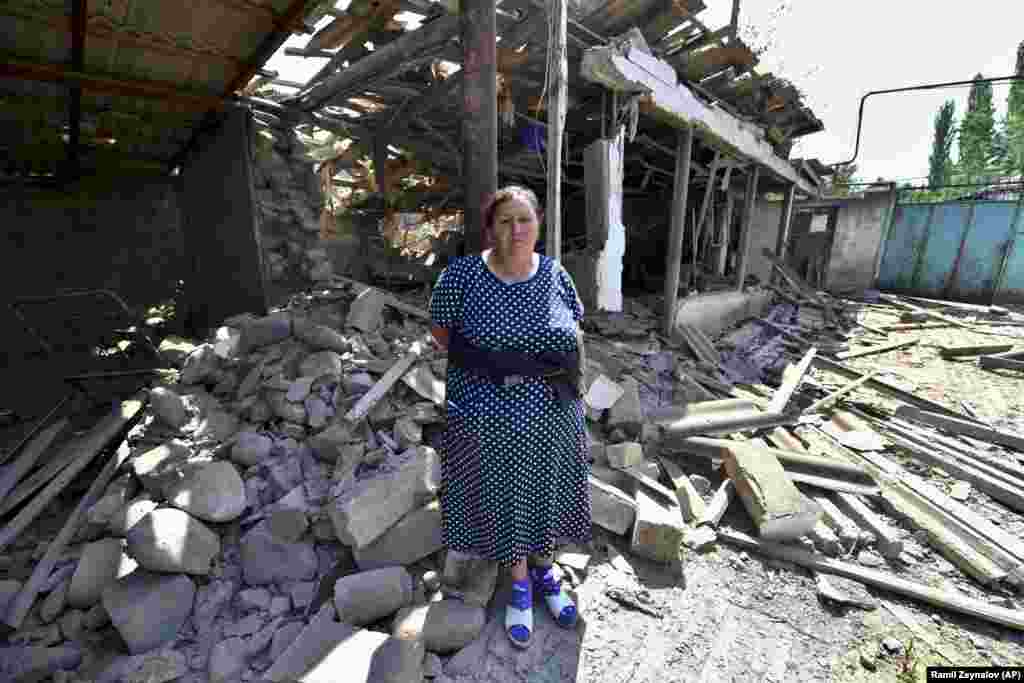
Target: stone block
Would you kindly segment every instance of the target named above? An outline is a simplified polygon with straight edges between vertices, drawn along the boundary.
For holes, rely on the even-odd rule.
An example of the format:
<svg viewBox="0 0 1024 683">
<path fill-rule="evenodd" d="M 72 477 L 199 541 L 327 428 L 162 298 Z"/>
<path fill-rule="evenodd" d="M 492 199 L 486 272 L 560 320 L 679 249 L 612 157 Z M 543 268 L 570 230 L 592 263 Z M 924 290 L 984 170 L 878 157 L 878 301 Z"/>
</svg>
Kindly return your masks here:
<svg viewBox="0 0 1024 683">
<path fill-rule="evenodd" d="M 181 574 L 156 574 L 140 569 L 104 589 L 102 595 L 102 604 L 132 654 L 140 654 L 159 647 L 175 639 L 192 610 L 196 590 L 193 582 L 188 576 Z"/>
<path fill-rule="evenodd" d="M 329 513 L 339 539 L 343 544 L 363 548 L 378 538 L 413 509 L 424 504 L 436 495 L 439 477 L 439 465 L 436 452 L 428 447 L 422 446 L 416 449 L 391 458 L 376 476 L 358 481 L 329 506 Z"/>
<path fill-rule="evenodd" d="M 486 614 L 484 608 L 467 605 L 458 600 L 444 600 L 401 610 L 396 617 L 393 633 L 396 638 L 422 641 L 428 651 L 440 654 L 447 654 L 458 651 L 471 642 L 481 633 L 486 621 Z"/>
<path fill-rule="evenodd" d="M 258 348 L 283 341 L 292 335 L 292 321 L 290 315 L 283 313 L 279 313 L 252 320 L 242 330 L 239 346 L 239 352 L 246 353 Z"/>
<path fill-rule="evenodd" d="M 631 377 L 627 377 L 620 384 L 624 394 L 612 405 L 608 412 L 607 423 L 609 429 L 619 428 L 634 437 L 638 436 L 641 432 L 644 421 L 642 406 L 639 396 L 639 389 L 637 381 Z"/>
<path fill-rule="evenodd" d="M 634 523 L 636 512 L 636 504 L 630 497 L 615 487 L 605 483 L 592 476 L 588 478 L 592 505 L 592 519 L 594 523 L 608 530 L 621 535 L 626 534 Z"/>
<path fill-rule="evenodd" d="M 221 552 L 220 537 L 186 512 L 173 508 L 160 508 L 152 511 L 131 528 L 127 535 L 128 552 L 141 566 L 152 571 L 204 575 L 209 573 L 213 557 Z"/>
<path fill-rule="evenodd" d="M 441 579 L 441 590 L 446 597 L 456 598 L 468 605 L 482 607 L 486 607 L 493 597 L 498 578 L 498 567 L 495 561 L 471 556 L 455 550 L 449 550 L 446 554 L 445 564 Z"/>
<path fill-rule="evenodd" d="M 201 520 L 220 523 L 231 521 L 240 517 L 247 505 L 245 485 L 236 468 L 231 462 L 221 460 L 204 464 L 200 467 L 188 469 L 181 478 L 165 486 L 167 502 Z"/>
<path fill-rule="evenodd" d="M 198 468 L 212 461 L 212 457 L 205 455 L 193 455 L 187 442 L 180 440 L 171 440 L 130 459 L 130 466 L 134 474 L 145 489 L 156 497 L 162 499 L 166 497 L 166 489 L 183 477 L 190 471 Z"/>
<path fill-rule="evenodd" d="M 387 295 L 375 289 L 369 288 L 362 292 L 352 301 L 346 321 L 347 327 L 353 327 L 363 332 L 372 332 L 378 329 L 382 323 L 382 312 L 387 300 Z"/>
<path fill-rule="evenodd" d="M 308 581 L 315 577 L 318 567 L 318 561 L 312 543 L 291 543 L 277 538 L 268 528 L 266 524 L 258 524 L 241 539 L 241 555 L 244 580 L 251 586 L 292 581 Z"/>
<path fill-rule="evenodd" d="M 338 579 L 334 588 L 334 604 L 339 620 L 359 626 L 367 624 L 389 615 L 410 603 L 413 597 L 413 581 L 411 575 L 403 567 L 389 567 L 348 575 Z"/>
<path fill-rule="evenodd" d="M 724 464 L 729 477 L 734 481 L 737 493 L 754 522 L 761 537 L 769 540 L 780 541 L 794 540 L 809 533 L 819 521 L 822 509 L 815 502 L 803 496 L 786 475 L 782 466 L 773 455 L 735 445 L 728 448 L 725 455 Z"/>
<path fill-rule="evenodd" d="M 638 488 L 635 495 L 636 507 L 636 515 L 631 542 L 631 549 L 634 553 L 656 561 L 670 563 L 679 559 L 679 549 L 686 530 L 679 507 L 663 505 L 652 497 L 642 488 Z"/>
<path fill-rule="evenodd" d="M 441 512 L 439 502 L 435 500 L 420 508 L 409 513 L 377 539 L 363 548 L 353 549 L 354 558 L 360 569 L 365 571 L 390 566 L 403 566 L 411 564 L 441 549 L 443 545 L 441 534 Z"/>
<path fill-rule="evenodd" d="M 84 549 L 77 565 L 67 593 L 67 603 L 73 607 L 83 609 L 88 608 L 100 601 L 103 588 L 137 569 L 137 563 L 123 553 L 124 541 L 118 538 L 107 538 L 87 545 Z"/>
<path fill-rule="evenodd" d="M 610 467 L 617 469 L 624 469 L 641 465 L 644 461 L 644 454 L 641 444 L 634 442 L 627 442 L 616 444 L 609 444 L 606 448 L 606 456 Z"/>
</svg>

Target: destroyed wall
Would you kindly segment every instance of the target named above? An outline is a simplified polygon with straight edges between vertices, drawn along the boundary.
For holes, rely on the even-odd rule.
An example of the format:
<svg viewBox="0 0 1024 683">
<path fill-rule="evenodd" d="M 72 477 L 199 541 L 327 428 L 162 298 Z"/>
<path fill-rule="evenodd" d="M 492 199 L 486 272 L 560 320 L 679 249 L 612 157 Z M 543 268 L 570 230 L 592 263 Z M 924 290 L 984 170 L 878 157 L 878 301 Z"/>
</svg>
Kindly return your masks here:
<svg viewBox="0 0 1024 683">
<path fill-rule="evenodd" d="M 289 293 L 306 288 L 314 282 L 328 279 L 335 271 L 333 258 L 345 256 L 350 249 L 334 240 L 326 244 L 320 236 L 320 213 L 324 202 L 316 170 L 316 162 L 306 155 L 306 149 L 293 131 L 256 126 L 253 131 L 252 146 L 254 199 L 256 205 L 263 261 L 266 274 L 269 301 L 273 304 L 282 301 Z"/>
<path fill-rule="evenodd" d="M 18 297 L 56 294 L 62 291 L 88 289 L 110 289 L 140 309 L 172 299 L 178 282 L 185 276 L 185 251 L 182 237 L 179 198 L 173 177 L 135 175 L 131 176 L 87 178 L 64 190 L 12 186 L 0 190 L 0 225 L 4 226 L 0 246 L 0 288 L 3 292 L 3 303 L 0 307 L 0 326 L 5 330 L 4 353 L 16 359 L 37 347 L 5 304 Z"/>
<path fill-rule="evenodd" d="M 754 213 L 750 226 L 750 235 L 748 255 L 748 275 L 755 275 L 761 283 L 766 283 L 770 280 L 772 269 L 772 263 L 767 259 L 761 256 L 763 249 L 767 249 L 774 253 L 776 246 L 781 216 L 782 201 L 772 202 L 760 200 L 755 205 Z"/>
<path fill-rule="evenodd" d="M 826 285 L 830 292 L 859 292 L 874 287 L 881 246 L 887 230 L 895 203 L 895 189 L 885 192 L 867 193 L 861 198 L 845 201 L 839 208 L 829 267 L 826 278 Z"/>
</svg>

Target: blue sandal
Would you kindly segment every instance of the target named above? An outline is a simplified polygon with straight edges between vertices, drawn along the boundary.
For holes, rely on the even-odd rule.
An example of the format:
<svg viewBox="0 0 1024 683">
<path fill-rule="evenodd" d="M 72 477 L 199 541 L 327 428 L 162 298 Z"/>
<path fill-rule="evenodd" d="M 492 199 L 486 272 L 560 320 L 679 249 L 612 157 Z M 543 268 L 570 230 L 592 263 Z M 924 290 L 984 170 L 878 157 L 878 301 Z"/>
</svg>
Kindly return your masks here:
<svg viewBox="0 0 1024 683">
<path fill-rule="evenodd" d="M 550 612 L 557 623 L 564 628 L 573 628 L 576 624 L 578 614 L 576 605 L 568 594 L 563 588 L 561 578 L 556 578 L 553 565 L 545 567 L 532 567 L 529 571 L 534 587 L 544 598 Z"/>
<path fill-rule="evenodd" d="M 506 608 L 505 625 L 507 634 L 513 645 L 519 648 L 525 648 L 529 646 L 532 636 L 533 622 L 531 582 L 528 576 L 524 581 L 512 581 L 512 595 Z"/>
</svg>

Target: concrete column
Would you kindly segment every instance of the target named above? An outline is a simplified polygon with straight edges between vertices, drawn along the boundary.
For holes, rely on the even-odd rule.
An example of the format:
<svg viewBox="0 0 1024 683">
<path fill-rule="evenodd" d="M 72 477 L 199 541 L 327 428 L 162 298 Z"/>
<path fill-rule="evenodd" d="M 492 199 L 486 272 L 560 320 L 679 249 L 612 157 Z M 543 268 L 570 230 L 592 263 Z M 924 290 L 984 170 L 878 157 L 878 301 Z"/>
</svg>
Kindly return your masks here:
<svg viewBox="0 0 1024 683">
<path fill-rule="evenodd" d="M 624 133 L 621 126 L 616 135 L 609 139 L 599 138 L 584 150 L 585 176 L 585 191 L 587 222 L 587 250 L 583 267 L 585 283 L 579 288 L 589 290 L 585 295 L 581 290 L 580 295 L 590 299 L 589 305 L 601 310 L 618 312 L 622 310 L 622 274 L 625 245 L 625 229 L 622 218 L 623 159 Z"/>
<path fill-rule="evenodd" d="M 463 173 L 465 194 L 465 236 L 467 253 L 479 253 L 483 245 L 483 208 L 487 200 L 497 190 L 497 121 L 496 78 L 496 0 L 463 0 L 461 5 L 460 32 L 463 49 L 463 116 L 462 120 L 463 144 Z"/>
<path fill-rule="evenodd" d="M 752 164 L 747 170 L 747 183 L 744 200 L 743 223 L 741 230 L 737 255 L 738 261 L 736 270 L 737 280 L 737 290 L 742 291 L 749 264 L 749 256 L 750 234 L 755 206 L 760 169 L 756 164 Z"/>
<path fill-rule="evenodd" d="M 679 130 L 677 146 L 670 234 L 668 244 L 664 296 L 663 333 L 670 338 L 674 329 L 674 315 L 678 294 L 681 261 L 690 176 L 693 139 L 693 129 L 688 126 Z"/>
</svg>

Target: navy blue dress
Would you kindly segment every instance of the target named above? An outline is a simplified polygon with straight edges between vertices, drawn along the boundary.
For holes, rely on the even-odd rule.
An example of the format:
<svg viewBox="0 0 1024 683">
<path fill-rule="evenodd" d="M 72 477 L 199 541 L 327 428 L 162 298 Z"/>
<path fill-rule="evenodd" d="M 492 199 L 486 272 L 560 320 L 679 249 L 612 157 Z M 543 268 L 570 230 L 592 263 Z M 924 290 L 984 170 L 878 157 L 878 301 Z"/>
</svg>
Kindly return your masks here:
<svg viewBox="0 0 1024 683">
<path fill-rule="evenodd" d="M 440 493 L 443 539 L 448 548 L 498 561 L 503 567 L 512 565 L 529 553 L 550 554 L 556 543 L 589 541 L 592 534 L 584 412 L 580 399 L 563 408 L 550 385 L 541 378 L 526 378 L 520 383 L 501 387 L 487 378 L 449 364 L 447 378 L 447 428 L 440 445 L 442 478 Z M 584 311 L 570 275 L 556 261 L 541 255 L 537 271 L 529 280 L 508 284 L 493 274 L 479 254 L 456 259 L 441 273 L 431 298 L 430 315 L 436 326 L 461 330 L 470 343 L 490 350 L 535 353 L 547 350 L 565 352 L 577 350 L 576 326 Z"/>
</svg>

